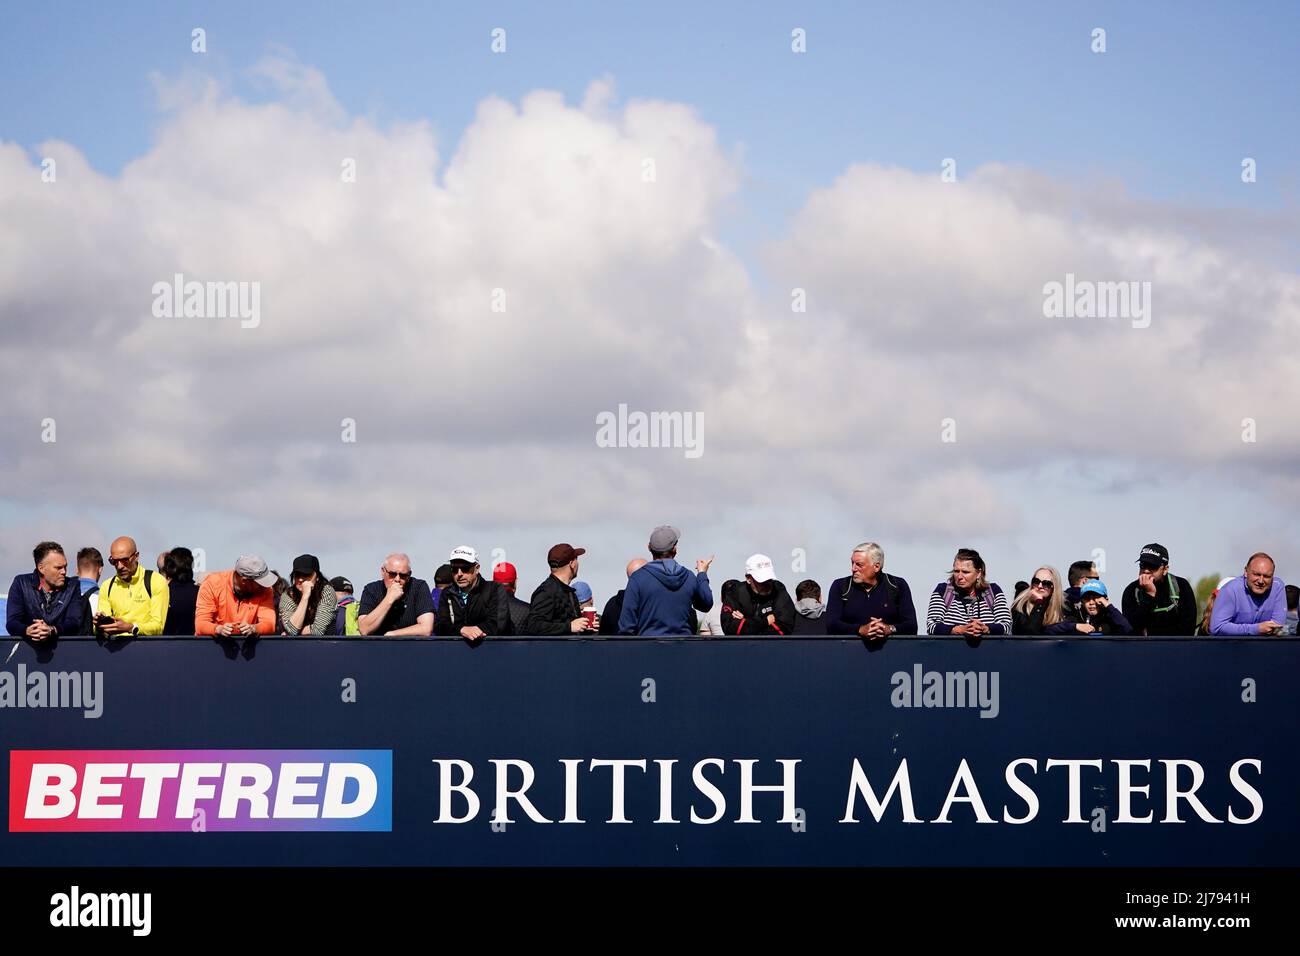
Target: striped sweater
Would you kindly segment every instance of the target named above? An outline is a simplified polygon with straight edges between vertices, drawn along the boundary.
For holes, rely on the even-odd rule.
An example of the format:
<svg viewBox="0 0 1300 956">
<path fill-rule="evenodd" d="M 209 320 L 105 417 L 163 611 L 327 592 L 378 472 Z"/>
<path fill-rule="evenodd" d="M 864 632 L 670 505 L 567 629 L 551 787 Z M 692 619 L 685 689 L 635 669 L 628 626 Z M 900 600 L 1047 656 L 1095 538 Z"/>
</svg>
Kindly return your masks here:
<svg viewBox="0 0 1300 956">
<path fill-rule="evenodd" d="M 951 600 L 945 609 L 945 600 L 950 586 L 946 581 L 936 586 L 929 599 L 926 628 L 928 634 L 937 635 L 951 634 L 954 628 L 968 623 L 978 617 L 987 625 L 989 634 L 1011 634 L 1011 614 L 1005 594 L 997 584 L 991 584 L 977 595 L 963 596 L 954 589 Z"/>
</svg>

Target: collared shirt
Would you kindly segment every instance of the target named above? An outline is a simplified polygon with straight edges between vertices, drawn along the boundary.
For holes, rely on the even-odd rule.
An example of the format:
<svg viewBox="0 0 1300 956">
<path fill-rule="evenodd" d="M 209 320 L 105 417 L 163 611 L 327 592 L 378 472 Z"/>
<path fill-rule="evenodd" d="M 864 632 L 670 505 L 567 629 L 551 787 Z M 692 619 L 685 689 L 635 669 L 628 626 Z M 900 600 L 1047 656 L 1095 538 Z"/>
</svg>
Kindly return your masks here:
<svg viewBox="0 0 1300 956">
<path fill-rule="evenodd" d="M 139 564 L 129 581 L 124 581 L 116 575 L 100 586 L 98 612 L 124 620 L 138 627 L 140 636 L 162 635 L 167 616 L 170 594 L 167 580 L 155 571 L 150 572 L 150 594 L 145 585 L 146 568 Z"/>
</svg>

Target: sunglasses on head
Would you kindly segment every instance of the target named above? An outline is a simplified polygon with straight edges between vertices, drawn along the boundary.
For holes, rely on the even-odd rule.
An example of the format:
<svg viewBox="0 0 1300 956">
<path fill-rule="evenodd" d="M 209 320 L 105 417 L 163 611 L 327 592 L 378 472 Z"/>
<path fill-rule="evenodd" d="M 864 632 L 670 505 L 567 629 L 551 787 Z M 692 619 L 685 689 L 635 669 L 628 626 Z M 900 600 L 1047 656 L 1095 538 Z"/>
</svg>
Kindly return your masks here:
<svg viewBox="0 0 1300 956">
<path fill-rule="evenodd" d="M 1051 579 L 1046 580 L 1034 577 L 1030 581 L 1031 587 L 1040 587 L 1047 590 L 1052 590 L 1054 587 L 1054 583 Z"/>
</svg>

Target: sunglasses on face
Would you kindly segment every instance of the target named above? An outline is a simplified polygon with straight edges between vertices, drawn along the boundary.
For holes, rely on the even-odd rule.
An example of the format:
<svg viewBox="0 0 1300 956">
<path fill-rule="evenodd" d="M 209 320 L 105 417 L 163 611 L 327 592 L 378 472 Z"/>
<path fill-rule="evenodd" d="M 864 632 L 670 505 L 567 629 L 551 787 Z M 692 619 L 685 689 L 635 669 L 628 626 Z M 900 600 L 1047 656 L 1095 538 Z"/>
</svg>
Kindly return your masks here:
<svg viewBox="0 0 1300 956">
<path fill-rule="evenodd" d="M 470 575 L 473 571 L 473 566 L 452 566 L 452 573 L 455 575 Z"/>
<path fill-rule="evenodd" d="M 1039 587 L 1048 590 L 1052 590 L 1054 587 L 1054 582 L 1051 580 L 1045 580 L 1033 577 L 1030 582 L 1032 587 Z"/>
<path fill-rule="evenodd" d="M 134 558 L 139 553 L 137 552 L 127 556 L 118 558 L 110 557 L 109 559 L 109 563 L 114 566 L 127 563 Z"/>
<path fill-rule="evenodd" d="M 412 575 L 413 572 L 409 571 L 405 572 L 395 572 L 385 568 L 384 573 L 391 577 L 403 580 L 409 579 Z"/>
</svg>

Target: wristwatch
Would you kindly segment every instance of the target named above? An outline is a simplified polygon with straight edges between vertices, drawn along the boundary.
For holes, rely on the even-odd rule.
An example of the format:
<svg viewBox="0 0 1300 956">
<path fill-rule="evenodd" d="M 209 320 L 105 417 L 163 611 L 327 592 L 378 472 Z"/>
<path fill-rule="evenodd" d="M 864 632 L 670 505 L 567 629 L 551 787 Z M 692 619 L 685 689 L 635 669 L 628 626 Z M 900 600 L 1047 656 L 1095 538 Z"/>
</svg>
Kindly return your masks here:
<svg viewBox="0 0 1300 956">
<path fill-rule="evenodd" d="M 138 625 L 133 625 L 130 634 L 134 637 L 139 637 L 139 629 Z"/>
</svg>

